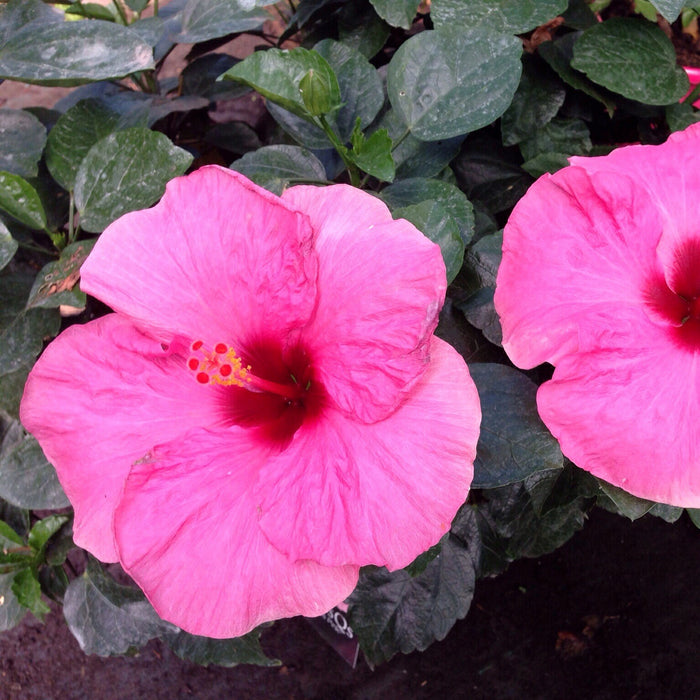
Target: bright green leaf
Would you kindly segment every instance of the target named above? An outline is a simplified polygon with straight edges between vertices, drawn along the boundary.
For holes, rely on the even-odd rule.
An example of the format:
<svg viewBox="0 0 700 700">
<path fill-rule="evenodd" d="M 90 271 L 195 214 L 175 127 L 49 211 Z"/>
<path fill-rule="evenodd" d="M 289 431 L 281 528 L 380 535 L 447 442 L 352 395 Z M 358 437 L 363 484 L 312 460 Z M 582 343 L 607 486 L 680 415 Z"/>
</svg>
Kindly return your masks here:
<svg viewBox="0 0 700 700">
<path fill-rule="evenodd" d="M 11 587 L 12 592 L 16 597 L 18 603 L 29 610 L 40 620 L 51 611 L 47 604 L 43 601 L 41 593 L 41 587 L 37 579 L 31 569 L 25 568 L 15 574 L 13 580 Z"/>
<path fill-rule="evenodd" d="M 514 37 L 484 29 L 444 28 L 440 30 L 422 32 L 412 37 L 399 47 L 389 65 L 387 83 L 389 99 L 394 109 L 400 112 L 405 123 L 413 135 L 422 140 L 431 141 L 448 138 L 476 130 L 491 123 L 508 108 L 520 80 L 522 44 Z"/>
<path fill-rule="evenodd" d="M 676 102 L 683 97 L 689 88 L 689 80 L 684 70 L 677 65 L 675 49 L 671 41 L 658 26 L 642 19 L 615 17 L 587 29 L 575 43 L 572 67 L 584 73 L 595 82 L 630 99 L 653 105 L 664 105 Z"/>
<path fill-rule="evenodd" d="M 35 188 L 22 177 L 8 172 L 0 172 L 0 208 L 29 228 L 37 230 L 46 228 L 46 215 L 40 198 Z"/>
<path fill-rule="evenodd" d="M 192 155 L 176 146 L 163 134 L 139 127 L 111 134 L 93 145 L 81 163 L 76 177 L 75 192 L 75 202 L 81 217 L 81 227 L 88 231 L 98 232 L 124 213 L 149 206 L 161 197 L 169 180 L 184 173 L 192 161 Z"/>
<path fill-rule="evenodd" d="M 109 6 L 104 6 L 96 3 L 84 2 L 77 2 L 65 9 L 65 15 L 72 15 L 92 19 L 102 20 L 110 22 L 115 22 L 115 15 Z"/>
<path fill-rule="evenodd" d="M 254 53 L 225 72 L 222 77 L 244 83 L 258 92 L 271 101 L 302 118 L 314 122 L 312 117 L 305 106 L 299 88 L 301 80 L 312 69 L 326 81 L 329 86 L 331 103 L 340 104 L 341 98 L 337 79 L 332 68 L 320 54 L 300 47 L 290 50 L 271 49 Z"/>
<path fill-rule="evenodd" d="M 395 166 L 392 155 L 392 141 L 385 128 L 376 131 L 357 145 L 349 155 L 353 162 L 364 172 L 386 182 L 392 182 L 395 176 Z"/>
<path fill-rule="evenodd" d="M 36 176 L 38 171 L 38 163 L 41 157 L 46 141 L 46 130 L 43 124 L 30 112 L 24 110 L 0 109 L 0 171 L 7 171 L 26 178 Z"/>
<path fill-rule="evenodd" d="M 28 544 L 37 552 L 42 551 L 50 538 L 57 533 L 60 528 L 70 519 L 65 515 L 52 515 L 38 521 L 33 525 L 28 537 Z"/>
<path fill-rule="evenodd" d="M 520 481 L 537 471 L 556 469 L 563 467 L 563 457 L 557 441 L 546 428 L 539 416 L 536 403 L 537 386 L 521 372 L 504 364 L 471 364 L 470 371 L 478 390 L 482 409 L 482 421 L 472 484 L 473 488 L 493 488 Z"/>
</svg>

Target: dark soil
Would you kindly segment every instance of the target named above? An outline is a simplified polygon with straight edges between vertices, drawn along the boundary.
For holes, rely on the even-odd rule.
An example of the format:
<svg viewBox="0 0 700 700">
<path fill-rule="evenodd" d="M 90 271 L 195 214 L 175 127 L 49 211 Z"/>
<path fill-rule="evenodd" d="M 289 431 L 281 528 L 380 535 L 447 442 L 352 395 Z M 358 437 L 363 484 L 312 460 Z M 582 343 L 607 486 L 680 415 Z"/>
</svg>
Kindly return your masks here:
<svg viewBox="0 0 700 700">
<path fill-rule="evenodd" d="M 439 698 L 502 699 L 689 700 L 700 697 L 698 654 L 700 643 L 700 533 L 685 516 L 673 526 L 650 515 L 634 523 L 597 509 L 584 529 L 561 549 L 541 559 L 516 562 L 501 577 L 478 582 L 475 599 L 468 617 L 456 625 L 446 639 L 421 654 L 400 655 L 372 672 L 362 661 L 353 671 L 302 618 L 280 622 L 263 635 L 263 647 L 283 661 L 282 667 L 203 668 L 181 660 L 157 642 L 149 644 L 136 658 L 105 658 L 84 656 L 57 611 L 42 625 L 29 616 L 19 627 L 0 636 L 0 700 L 142 699 L 290 699 Z"/>
</svg>

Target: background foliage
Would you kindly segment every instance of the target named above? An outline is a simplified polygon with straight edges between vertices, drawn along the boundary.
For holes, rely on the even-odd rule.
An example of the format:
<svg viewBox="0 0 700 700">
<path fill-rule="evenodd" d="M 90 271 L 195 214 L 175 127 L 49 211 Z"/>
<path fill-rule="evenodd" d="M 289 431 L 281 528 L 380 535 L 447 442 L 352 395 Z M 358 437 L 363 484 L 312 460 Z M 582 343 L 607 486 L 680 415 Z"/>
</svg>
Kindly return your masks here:
<svg viewBox="0 0 700 700">
<path fill-rule="evenodd" d="M 76 86 L 52 108 L 0 109 L 0 631 L 13 627 L 28 611 L 41 618 L 48 610 L 47 598 L 63 604 L 66 621 L 86 653 L 123 654 L 159 636 L 181 656 L 201 664 L 276 663 L 262 653 L 259 629 L 238 640 L 213 640 L 192 636 L 159 619 L 143 596 L 115 565 L 105 567 L 72 545 L 70 509 L 51 465 L 18 421 L 18 406 L 26 376 L 44 345 L 68 324 L 88 321 L 106 310 L 80 291 L 79 270 L 101 230 L 123 213 L 155 204 L 169 179 L 208 162 L 230 166 L 277 194 L 294 183 L 350 182 L 383 198 L 395 216 L 408 219 L 441 247 L 451 284 L 437 333 L 466 357 L 478 388 L 484 413 L 473 490 L 442 541 L 401 572 L 368 566 L 349 602 L 349 617 L 367 658 L 374 664 L 443 638 L 457 619 L 466 616 L 478 578 L 502 572 L 514 559 L 552 552 L 582 526 L 590 509 L 599 506 L 634 519 L 649 513 L 671 522 L 682 516 L 681 509 L 639 500 L 569 464 L 537 415 L 534 395 L 551 368 L 523 372 L 512 367 L 500 347 L 501 331 L 492 303 L 504 221 L 536 176 L 562 168 L 571 154 L 604 154 L 623 142 L 656 143 L 699 119 L 683 63 L 699 64 L 697 36 L 700 2 L 689 0 L 431 0 L 301 0 L 271 4 L 261 0 L 114 0 L 106 5 L 76 1 L 9 0 L 0 13 L 0 78 L 49 86 Z"/>
</svg>

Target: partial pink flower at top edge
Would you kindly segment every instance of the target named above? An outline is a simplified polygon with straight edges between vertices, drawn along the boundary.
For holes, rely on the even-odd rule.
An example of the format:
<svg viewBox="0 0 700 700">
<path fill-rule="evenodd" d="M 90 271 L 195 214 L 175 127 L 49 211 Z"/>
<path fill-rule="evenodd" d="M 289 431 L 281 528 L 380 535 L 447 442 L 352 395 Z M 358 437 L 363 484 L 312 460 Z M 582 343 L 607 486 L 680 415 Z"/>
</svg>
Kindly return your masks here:
<svg viewBox="0 0 700 700">
<path fill-rule="evenodd" d="M 577 465 L 639 497 L 683 507 L 700 507 L 700 221 L 700 125 L 694 125 L 658 146 L 639 145 L 620 148 L 601 158 L 572 157 L 571 165 L 553 175 L 541 176 L 515 208 L 504 231 L 503 258 L 498 275 L 495 302 L 503 327 L 504 347 L 516 365 L 526 369 L 547 361 L 555 366 L 553 377 L 539 388 L 538 405 L 542 418 L 559 441 L 565 454 Z"/>
<path fill-rule="evenodd" d="M 700 83 L 700 67 L 694 67 L 684 66 L 683 68 L 688 76 L 690 83 L 690 88 L 683 99 L 689 95 Z M 693 103 L 693 106 L 700 109 L 700 98 Z"/>
<path fill-rule="evenodd" d="M 402 568 L 441 538 L 469 491 L 480 421 L 478 394 L 461 357 L 433 334 L 446 289 L 445 272 L 439 249 L 404 219 L 395 221 L 381 201 L 350 186 L 293 187 L 279 199 L 233 171 L 211 165 L 170 183 L 158 206 L 128 214 L 107 227 L 82 269 L 82 288 L 111 306 L 115 313 L 65 331 L 45 350 L 28 379 L 21 407 L 22 422 L 38 439 L 75 509 L 75 541 L 104 561 L 118 561 L 140 585 L 161 616 L 192 633 L 221 638 L 241 635 L 264 621 L 295 615 L 318 616 L 345 599 L 357 583 L 359 566 L 371 564 Z"/>
</svg>

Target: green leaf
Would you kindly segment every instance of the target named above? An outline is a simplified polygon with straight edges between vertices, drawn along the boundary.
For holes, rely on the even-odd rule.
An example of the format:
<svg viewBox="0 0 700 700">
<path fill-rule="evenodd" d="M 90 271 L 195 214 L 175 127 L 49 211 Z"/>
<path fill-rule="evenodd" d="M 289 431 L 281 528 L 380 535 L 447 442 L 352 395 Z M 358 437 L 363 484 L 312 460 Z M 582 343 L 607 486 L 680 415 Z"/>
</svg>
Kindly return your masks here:
<svg viewBox="0 0 700 700">
<path fill-rule="evenodd" d="M 129 8 L 135 12 L 142 12 L 148 5 L 150 0 L 125 0 L 126 4 Z"/>
<path fill-rule="evenodd" d="M 436 28 L 455 26 L 470 28 L 484 25 L 505 33 L 521 34 L 529 31 L 563 13 L 567 8 L 569 0 L 431 0 L 431 18 Z"/>
<path fill-rule="evenodd" d="M 19 313 L 0 333 L 0 375 L 17 370 L 26 364 L 29 359 L 37 356 L 42 349 L 44 341 L 55 336 L 60 326 L 60 317 L 53 310 L 41 309 L 32 309 Z"/>
<path fill-rule="evenodd" d="M 38 554 L 42 551 L 51 537 L 56 534 L 59 530 L 70 518 L 65 515 L 52 515 L 36 522 L 33 526 L 28 536 L 28 543 Z"/>
<path fill-rule="evenodd" d="M 42 600 L 41 591 L 41 587 L 38 580 L 31 569 L 25 568 L 15 574 L 12 582 L 11 589 L 12 593 L 16 596 L 17 602 L 35 615 L 38 619 L 43 621 L 43 617 L 51 611 L 48 605 Z"/>
<path fill-rule="evenodd" d="M 216 79 L 240 60 L 226 54 L 219 54 L 213 53 L 199 57 L 186 66 L 181 75 L 182 95 L 195 95 L 205 97 L 211 100 L 234 99 L 247 93 L 250 88 L 230 81 L 218 81 Z"/>
<path fill-rule="evenodd" d="M 535 131 L 533 135 L 520 141 L 519 146 L 524 159 L 528 161 L 539 155 L 554 153 L 562 153 L 568 155 L 586 155 L 591 151 L 592 145 L 588 128 L 582 119 L 567 119 L 555 118 Z"/>
<path fill-rule="evenodd" d="M 364 172 L 386 182 L 392 182 L 395 176 L 395 167 L 392 155 L 392 141 L 386 129 L 376 130 L 369 138 L 357 141 L 357 145 L 353 144 L 353 150 L 349 155 L 352 161 Z"/>
<path fill-rule="evenodd" d="M 661 15 L 670 23 L 674 22 L 680 14 L 683 7 L 689 4 L 688 0 L 651 0 L 651 2 Z"/>
<path fill-rule="evenodd" d="M 358 586 L 350 597 L 348 614 L 351 625 L 365 655 L 371 663 L 377 664 L 389 659 L 398 652 L 407 653 L 417 650 L 423 651 L 433 642 L 444 638 L 457 620 L 463 618 L 469 609 L 473 595 L 480 542 L 472 509 L 467 509 L 462 518 L 471 522 L 461 524 L 460 535 L 449 534 L 443 539 L 440 551 L 426 566 L 423 571 L 412 577 L 407 570 L 389 572 L 384 568 L 366 567 L 361 570 Z M 463 538 L 466 532 L 470 533 L 466 542 Z"/>
<path fill-rule="evenodd" d="M 24 432 L 18 421 L 14 421 L 5 435 L 0 448 L 0 497 L 12 504 L 19 507 L 33 510 L 58 509 L 66 507 L 70 504 L 58 480 L 55 469 L 46 459 L 36 439 Z"/>
<path fill-rule="evenodd" d="M 455 306 L 462 312 L 469 323 L 479 329 L 490 342 L 500 346 L 502 339 L 502 332 L 499 318 L 495 310 L 493 299 L 495 290 L 497 272 L 501 261 L 503 236 L 501 231 L 482 237 L 465 252 L 465 263 L 462 271 L 454 286 L 452 296 Z"/>
<path fill-rule="evenodd" d="M 188 0 L 181 17 L 182 31 L 173 38 L 177 43 L 198 43 L 230 34 L 259 29 L 265 20 L 271 18 L 267 12 L 256 7 L 250 8 L 250 3 L 239 0 Z"/>
<path fill-rule="evenodd" d="M 465 245 L 471 240 L 474 230 L 474 216 L 473 207 L 462 191 L 455 186 L 447 182 L 426 178 L 411 178 L 401 180 L 382 190 L 380 197 L 392 208 L 430 201 L 436 201 L 443 205 L 459 226 L 460 236 Z"/>
<path fill-rule="evenodd" d="M 574 56 L 571 66 L 583 72 L 593 81 L 630 99 L 653 105 L 664 105 L 676 102 L 683 97 L 689 88 L 689 81 L 685 72 L 676 62 L 676 56 L 673 44 L 658 26 L 642 19 L 615 17 L 585 30 L 574 46 Z"/>
<path fill-rule="evenodd" d="M 340 107 L 340 102 L 333 101 L 333 88 L 327 74 L 318 74 L 311 68 L 302 78 L 299 84 L 299 90 L 301 94 L 303 103 L 309 114 L 316 117 L 330 113 Z"/>
<path fill-rule="evenodd" d="M 529 159 L 522 164 L 522 169 L 534 178 L 538 178 L 545 173 L 553 173 L 569 165 L 568 159 L 570 154 L 555 152 L 538 153 L 535 157 Z"/>
<path fill-rule="evenodd" d="M 35 188 L 22 177 L 8 172 L 0 172 L 0 208 L 29 228 L 37 230 L 46 228 L 46 215 L 40 198 Z"/>
<path fill-rule="evenodd" d="M 49 134 L 46 151 L 46 164 L 52 176 L 67 190 L 73 190 L 77 173 L 81 162 L 93 145 L 116 129 L 121 116 L 98 100 L 90 98 L 78 102 L 61 116 Z"/>
<path fill-rule="evenodd" d="M 32 365 L 33 358 L 23 363 L 18 369 L 8 372 L 4 372 L 0 371 L 0 410 L 14 417 L 18 417 L 19 413 L 19 407 L 27 377 Z"/>
<path fill-rule="evenodd" d="M 379 121 L 378 128 L 387 128 L 393 143 L 392 154 L 396 167 L 396 178 L 407 178 L 418 177 L 428 178 L 436 176 L 445 169 L 457 154 L 463 139 L 461 135 L 453 138 L 435 141 L 421 141 L 410 134 L 399 113 L 393 109 L 389 109 Z"/>
<path fill-rule="evenodd" d="M 359 8 L 353 7 L 351 12 L 341 15 L 338 28 L 339 38 L 342 43 L 358 51 L 368 59 L 373 58 L 385 44 L 391 32 L 390 27 L 385 23 L 370 6 L 364 12 Z"/>
<path fill-rule="evenodd" d="M 12 31 L 7 41 L 0 46 L 0 77 L 44 85 L 77 85 L 82 83 L 123 77 L 132 73 L 154 68 L 152 49 L 128 28 L 109 22 L 95 20 L 72 22 L 30 22 Z M 8 10 L 27 0 L 10 0 L 7 11 L 0 19 L 0 33 Z"/>
<path fill-rule="evenodd" d="M 225 72 L 221 78 L 240 81 L 252 88 L 271 101 L 302 118 L 315 123 L 304 104 L 299 87 L 301 80 L 310 70 L 314 70 L 327 81 L 331 91 L 331 100 L 338 105 L 341 101 L 340 92 L 336 76 L 327 61 L 319 53 L 299 47 L 291 50 L 272 49 L 254 53 Z"/>
<path fill-rule="evenodd" d="M 440 30 L 422 32 L 412 37 L 399 47 L 389 64 L 387 82 L 390 103 L 402 116 L 405 123 L 414 136 L 422 140 L 431 141 L 448 138 L 476 130 L 491 123 L 506 110 L 512 99 L 520 80 L 522 43 L 514 37 L 483 29 L 444 28 Z"/>
<path fill-rule="evenodd" d="M 96 3 L 84 2 L 79 1 L 66 8 L 65 15 L 72 15 L 91 19 L 95 19 L 113 22 L 115 21 L 115 14 L 110 8 Z"/>
<path fill-rule="evenodd" d="M 106 656 L 124 654 L 132 648 L 138 648 L 172 627 L 167 623 L 161 620 L 139 589 L 120 585 L 105 574 L 100 565 L 91 559 L 84 574 L 70 583 L 64 597 L 64 616 L 71 631 L 85 653 Z"/>
<path fill-rule="evenodd" d="M 683 512 L 683 508 L 660 503 L 655 503 L 649 512 L 650 514 L 660 518 L 667 522 L 672 524 L 680 518 Z"/>
<path fill-rule="evenodd" d="M 539 129 L 554 118 L 564 102 L 566 92 L 560 81 L 546 71 L 530 57 L 523 57 L 523 74 L 519 85 L 511 104 L 502 116 L 501 123 L 502 140 L 505 146 L 513 145 L 534 134 Z"/>
<path fill-rule="evenodd" d="M 571 68 L 571 62 L 573 58 L 573 47 L 581 32 L 571 32 L 556 40 L 542 43 L 538 48 L 538 53 L 560 77 L 563 81 L 572 87 L 583 92 L 602 103 L 611 117 L 616 109 L 616 102 L 611 93 L 599 87 L 580 72 Z"/>
<path fill-rule="evenodd" d="M 232 667 L 242 664 L 252 664 L 268 667 L 281 665 L 278 660 L 267 657 L 260 645 L 260 629 L 256 629 L 241 637 L 229 639 L 214 639 L 190 634 L 181 630 L 175 629 L 164 634 L 163 639 L 179 658 L 204 666 L 215 665 L 225 667 Z"/>
<path fill-rule="evenodd" d="M 638 519 L 648 513 L 654 505 L 654 502 L 639 498 L 627 492 L 622 489 L 600 479 L 598 479 L 600 494 L 598 497 L 598 505 L 610 511 L 626 517 L 633 521 Z"/>
<path fill-rule="evenodd" d="M 326 117 L 330 127 L 344 144 L 350 140 L 358 117 L 362 130 L 372 123 L 384 103 L 384 93 L 378 72 L 360 53 L 342 43 L 327 39 L 315 44 L 314 51 L 324 58 L 336 76 L 340 92 L 339 109 Z M 324 149 L 332 146 L 325 133 L 314 123 L 310 123 L 274 104 L 269 104 L 268 109 L 277 122 L 302 145 L 308 148 Z"/>
<path fill-rule="evenodd" d="M 34 115 L 27 111 L 22 110 L 2 109 L 0 113 L 0 171 L 6 171 L 26 178 L 36 176 L 38 171 L 38 163 L 41 157 L 47 139 L 45 127 Z"/>
<path fill-rule="evenodd" d="M 247 154 L 232 163 L 231 168 L 245 175 L 258 184 L 279 195 L 291 183 L 300 182 L 324 182 L 326 178 L 326 172 L 321 162 L 309 151 L 297 146 L 276 145 L 263 147 Z"/>
<path fill-rule="evenodd" d="M 686 510 L 693 524 L 698 528 L 700 528 L 700 509 L 688 508 Z"/>
<path fill-rule="evenodd" d="M 687 102 L 675 103 L 666 107 L 665 112 L 666 118 L 670 131 L 681 131 L 691 125 L 700 122 L 700 112 Z"/>
<path fill-rule="evenodd" d="M 0 572 L 0 633 L 13 628 L 20 622 L 27 612 L 26 608 L 20 604 L 12 590 L 12 583 L 15 576 L 14 572 L 1 574 Z"/>
<path fill-rule="evenodd" d="M 379 16 L 390 25 L 395 27 L 399 27 L 409 30 L 416 15 L 419 2 L 415 0 L 369 0 Z"/>
<path fill-rule="evenodd" d="M 111 134 L 93 145 L 81 163 L 76 177 L 75 192 L 75 202 L 81 217 L 81 227 L 88 231 L 99 232 L 124 213 L 150 206 L 161 197 L 169 180 L 184 173 L 192 161 L 192 155 L 176 146 L 163 134 L 141 128 L 134 128 Z"/>
<path fill-rule="evenodd" d="M 464 252 L 464 246 L 460 233 L 460 227 L 445 205 L 438 201 L 426 201 L 415 204 L 396 208 L 391 212 L 395 219 L 402 218 L 411 222 L 429 239 L 440 246 L 441 251 L 445 265 L 448 284 L 455 278 L 462 265 Z"/>
<path fill-rule="evenodd" d="M 26 27 L 33 26 L 38 28 L 51 23 L 63 23 L 63 15 L 39 0 L 9 0 L 0 10 L 0 46 L 8 41 L 14 33 Z"/>
<path fill-rule="evenodd" d="M 556 469 L 563 467 L 563 457 L 557 441 L 546 428 L 539 416 L 536 403 L 537 386 L 521 372 L 508 366 L 496 364 L 472 364 L 470 370 L 481 400 L 482 416 L 481 432 L 477 447 L 477 455 L 474 466 L 473 488 L 493 488 L 520 481 L 537 471 Z"/>
<path fill-rule="evenodd" d="M 80 274 L 80 267 L 87 258 L 98 239 L 80 241 L 67 246 L 61 253 L 59 260 L 45 265 L 37 276 L 31 290 L 27 304 L 27 308 L 55 308 L 61 305 L 67 305 L 82 308 L 85 304 L 85 295 L 77 287 Z"/>
<path fill-rule="evenodd" d="M 0 220 L 0 271 L 10 262 L 18 248 L 18 243 L 12 236 L 4 223 Z"/>
</svg>

